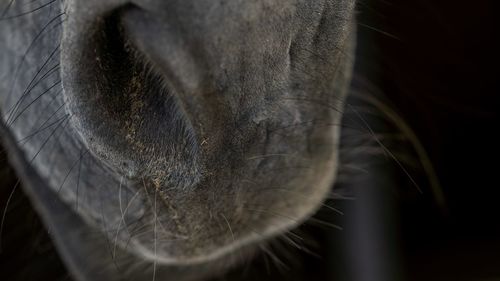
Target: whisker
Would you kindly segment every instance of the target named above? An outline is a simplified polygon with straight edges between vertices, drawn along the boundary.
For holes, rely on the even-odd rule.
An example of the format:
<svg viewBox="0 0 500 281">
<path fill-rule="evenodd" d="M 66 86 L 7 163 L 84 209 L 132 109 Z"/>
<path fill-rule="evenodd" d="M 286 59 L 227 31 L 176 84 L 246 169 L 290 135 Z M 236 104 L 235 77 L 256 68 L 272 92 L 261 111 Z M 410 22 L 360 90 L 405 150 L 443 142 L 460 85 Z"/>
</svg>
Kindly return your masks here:
<svg viewBox="0 0 500 281">
<path fill-rule="evenodd" d="M 129 200 L 125 209 L 122 209 L 121 200 L 121 195 L 119 195 L 120 201 L 120 206 L 121 218 L 119 222 L 115 236 L 114 243 L 113 252 L 113 256 L 117 255 L 116 254 L 116 251 L 117 241 L 119 233 L 121 230 L 121 225 L 123 224 L 125 228 L 125 229 L 128 233 L 130 237 L 132 235 L 131 234 L 125 221 L 125 215 L 127 214 L 128 210 L 132 203 L 138 195 L 140 192 L 140 190 L 137 190 L 130 200 Z M 120 180 L 120 185 L 122 184 Z M 121 186 L 120 189 L 121 191 Z"/>
<path fill-rule="evenodd" d="M 261 189 L 257 190 L 260 192 L 264 191 L 271 191 L 269 192 L 276 191 L 287 192 L 295 195 L 300 196 L 304 198 L 308 198 L 309 197 L 305 194 L 301 194 L 300 192 L 286 189 L 287 188 L 279 187 L 272 187 L 268 188 Z M 331 210 L 340 215 L 344 215 L 345 214 L 341 211 L 335 208 L 324 203 L 321 203 L 321 206 Z"/>
<path fill-rule="evenodd" d="M 274 157 L 297 157 L 293 154 L 266 154 L 262 155 L 260 155 L 252 156 L 245 159 L 247 160 L 254 160 L 267 158 Z"/>
<path fill-rule="evenodd" d="M 101 216 L 102 223 L 102 227 L 105 233 L 103 235 L 106 241 L 106 244 L 110 255 L 114 265 L 115 270 L 119 273 L 120 272 L 119 267 L 115 258 L 113 255 L 113 252 L 111 247 L 111 243 L 109 237 L 109 233 L 111 233 L 107 226 L 106 221 L 106 219 L 104 215 L 104 211 L 102 195 L 100 192 L 98 192 L 99 196 L 99 201 Z"/>
<path fill-rule="evenodd" d="M 63 118 L 56 128 L 55 128 L 42 144 L 38 151 L 36 153 L 32 158 L 30 161 L 30 163 L 32 163 L 42 150 L 43 148 L 48 142 L 56 132 L 61 126 L 64 122 L 66 124 L 61 128 L 65 128 L 66 125 L 69 124 L 69 121 L 71 117 L 70 115 L 65 115 L 68 117 Z"/>
<path fill-rule="evenodd" d="M 381 147 L 396 163 L 406 175 L 420 193 L 424 193 L 420 187 L 410 174 L 405 167 L 398 159 L 376 136 L 374 132 L 363 117 L 351 106 L 350 106 L 354 113 L 358 116 L 365 126 L 366 129 L 373 135 L 375 140 Z"/>
<path fill-rule="evenodd" d="M 14 85 L 15 85 L 19 77 L 19 72 L 21 68 L 26 60 L 27 55 L 28 55 L 35 44 L 40 38 L 44 33 L 49 26 L 56 20 L 65 13 L 61 13 L 49 21 L 35 36 L 21 58 L 21 60 L 14 72 L 14 78 L 8 93 L 7 96 L 11 96 L 14 89 Z M 27 89 L 29 89 L 31 85 L 38 75 L 45 67 L 46 65 L 51 59 L 60 46 L 58 45 L 50 54 L 49 56 L 43 64 L 42 67 L 40 67 L 35 75 L 28 85 Z M 6 112 L 9 116 L 7 119 L 7 124 L 10 119 L 12 114 L 11 109 Z M 54 26 L 55 27 L 62 23 L 63 21 L 62 21 Z M 27 90 L 25 90 L 22 96 L 24 96 Z M 19 101 L 15 103 L 17 104 L 19 102 Z"/>
<path fill-rule="evenodd" d="M 75 204 L 76 204 L 75 208 L 78 213 L 79 201 L 79 191 L 81 175 L 81 170 L 83 161 L 80 161 L 79 164 L 78 172 L 77 177 L 76 194 L 76 200 Z M 83 158 L 82 149 L 80 151 L 80 159 L 82 159 Z"/>
<path fill-rule="evenodd" d="M 9 205 L 13 197 L 13 196 L 17 189 L 20 184 L 20 180 L 18 179 L 11 192 L 10 193 L 3 211 L 0 226 L 0 252 L 2 252 L 2 241 L 4 226 L 5 221 L 8 210 Z"/>
<path fill-rule="evenodd" d="M 220 214 L 225 221 L 231 234 L 233 241 L 234 242 L 236 241 L 234 233 L 231 227 L 229 222 L 225 216 L 225 215 L 221 213 L 222 214 Z"/>
<path fill-rule="evenodd" d="M 26 106 L 21 111 L 13 120 L 10 124 L 11 127 L 13 123 L 29 108 L 38 100 L 43 96 L 49 92 L 61 83 L 61 80 L 59 80 L 39 95 Z"/>
<path fill-rule="evenodd" d="M 29 11 L 23 12 L 16 15 L 5 17 L 4 15 L 1 19 L 0 17 L 0 21 L 13 19 L 21 17 L 38 11 L 52 4 L 59 0 L 52 0 L 40 6 Z"/>
<path fill-rule="evenodd" d="M 320 225 L 321 225 L 332 228 L 338 230 L 342 231 L 343 229 L 343 228 L 339 226 L 332 223 L 328 222 L 312 217 L 308 219 L 309 220 L 305 222 L 308 223 L 314 223 Z"/>
<path fill-rule="evenodd" d="M 21 96 L 7 112 L 8 116 L 6 119 L 6 124 L 9 124 L 9 122 L 12 117 L 20 104 L 31 91 L 31 86 L 41 72 L 54 56 L 59 49 L 58 45 L 50 54 L 49 56 L 38 70 L 26 88 L 21 95 Z M 16 72 L 14 80 L 12 84 L 13 85 L 16 83 L 18 77 Z M 12 92 L 15 86 L 12 86 L 8 95 L 8 96 L 12 95 Z M 24 61 L 24 57 L 16 71 L 17 72 L 20 68 L 20 67 Z M 26 57 L 27 53 L 25 53 Z M 29 52 L 29 48 L 28 51 L 26 52 Z"/>
<path fill-rule="evenodd" d="M 80 157 L 76 160 L 74 162 L 71 166 L 69 170 L 65 176 L 62 183 L 61 184 L 58 189 L 57 193 L 58 195 L 61 191 L 66 182 L 66 181 L 73 170 L 81 161 L 84 156 L 90 151 L 86 150 L 86 152 L 82 154 L 81 151 L 82 153 L 83 148 L 81 148 L 80 151 Z"/>
<path fill-rule="evenodd" d="M 377 108 L 398 127 L 398 128 L 409 140 L 415 150 L 423 168 L 428 177 L 428 179 L 432 188 L 433 195 L 437 203 L 442 209 L 446 209 L 446 202 L 439 179 L 432 163 L 424 147 L 417 136 L 412 129 L 395 111 L 385 105 L 372 95 L 367 96 L 353 91 L 352 95 L 373 105 Z"/>
<path fill-rule="evenodd" d="M 55 112 L 50 115 L 48 119 L 47 119 L 41 124 L 37 130 L 25 137 L 24 137 L 17 141 L 18 143 L 22 145 L 26 143 L 30 138 L 34 136 L 51 127 L 56 124 L 63 118 L 65 118 L 65 116 L 64 116 L 57 120 L 44 127 L 42 127 L 60 111 L 58 110 L 61 110 L 65 104 L 62 104 Z"/>
<path fill-rule="evenodd" d="M 363 23 L 357 22 L 357 25 L 371 30 L 386 36 L 390 38 L 398 40 L 398 41 L 401 40 L 400 38 L 388 32 L 382 30 L 378 28 L 371 26 L 368 25 Z"/>
<path fill-rule="evenodd" d="M 158 222 L 157 213 L 157 191 L 155 191 L 154 194 L 154 258 L 155 256 L 153 263 L 153 274 L 152 281 L 154 281 L 156 280 L 156 276 L 157 258 L 157 220 Z"/>
<path fill-rule="evenodd" d="M 0 17 L 0 19 L 5 17 L 5 16 L 11 7 L 15 0 L 10 0 L 8 4 L 4 10 L 3 11 Z"/>
</svg>

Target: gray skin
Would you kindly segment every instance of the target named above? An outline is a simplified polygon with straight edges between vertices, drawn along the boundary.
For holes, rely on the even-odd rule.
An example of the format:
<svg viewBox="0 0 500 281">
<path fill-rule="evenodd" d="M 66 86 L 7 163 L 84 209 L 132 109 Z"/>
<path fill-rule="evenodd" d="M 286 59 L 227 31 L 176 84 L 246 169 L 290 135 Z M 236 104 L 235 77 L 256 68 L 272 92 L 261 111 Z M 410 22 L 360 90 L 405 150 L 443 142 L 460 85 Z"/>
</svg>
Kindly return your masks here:
<svg viewBox="0 0 500 281">
<path fill-rule="evenodd" d="M 250 258 L 268 240 L 285 233 L 304 221 L 320 207 L 335 179 L 342 107 L 351 78 L 354 43 L 354 0 L 230 0 L 146 0 L 124 1 L 120 0 L 3 1 L 0 28 L 0 101 L 2 136 L 13 164 L 23 181 L 23 187 L 53 234 L 57 247 L 75 278 L 81 280 L 204 280 Z"/>
</svg>

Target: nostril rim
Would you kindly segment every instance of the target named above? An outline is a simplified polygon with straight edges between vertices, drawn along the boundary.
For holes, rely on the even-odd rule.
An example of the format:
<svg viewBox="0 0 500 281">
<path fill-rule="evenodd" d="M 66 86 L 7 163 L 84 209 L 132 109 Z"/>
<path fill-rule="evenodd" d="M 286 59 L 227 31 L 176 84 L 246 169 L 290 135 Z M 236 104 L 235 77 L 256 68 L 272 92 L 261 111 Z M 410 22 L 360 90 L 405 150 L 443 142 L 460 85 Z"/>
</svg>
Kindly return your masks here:
<svg viewBox="0 0 500 281">
<path fill-rule="evenodd" d="M 130 42 L 120 23 L 120 15 L 124 9 L 137 8 L 133 5 L 128 5 L 101 19 L 97 19 L 86 28 L 73 28 L 79 32 L 63 35 L 62 53 L 64 54 L 62 77 L 67 110 L 73 115 L 72 123 L 81 140 L 97 158 L 124 176 L 131 178 L 149 177 L 165 186 L 185 188 L 194 184 L 200 176 L 198 146 L 190 122 L 179 105 L 174 91 L 168 87 L 168 81 L 154 67 Z"/>
</svg>

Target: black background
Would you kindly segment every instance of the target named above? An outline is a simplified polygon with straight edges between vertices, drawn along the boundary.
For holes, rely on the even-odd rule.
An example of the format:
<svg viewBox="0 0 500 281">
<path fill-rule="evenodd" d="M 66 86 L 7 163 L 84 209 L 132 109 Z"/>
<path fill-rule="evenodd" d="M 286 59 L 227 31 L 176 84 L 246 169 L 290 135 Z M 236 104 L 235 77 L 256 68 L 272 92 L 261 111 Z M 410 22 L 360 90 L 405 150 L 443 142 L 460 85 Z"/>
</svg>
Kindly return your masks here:
<svg viewBox="0 0 500 281">
<path fill-rule="evenodd" d="M 447 211 L 443 213 L 432 202 L 427 192 L 413 200 L 401 200 L 399 217 L 405 278 L 409 280 L 500 280 L 500 234 L 499 131 L 498 113 L 500 88 L 498 77 L 499 71 L 498 58 L 498 9 L 493 1 L 423 0 L 375 1 L 360 3 L 360 31 L 376 43 L 373 48 L 368 48 L 360 59 L 373 62 L 365 71 L 377 78 L 376 83 L 396 109 L 413 128 L 424 145 L 435 167 L 445 195 Z"/>
</svg>

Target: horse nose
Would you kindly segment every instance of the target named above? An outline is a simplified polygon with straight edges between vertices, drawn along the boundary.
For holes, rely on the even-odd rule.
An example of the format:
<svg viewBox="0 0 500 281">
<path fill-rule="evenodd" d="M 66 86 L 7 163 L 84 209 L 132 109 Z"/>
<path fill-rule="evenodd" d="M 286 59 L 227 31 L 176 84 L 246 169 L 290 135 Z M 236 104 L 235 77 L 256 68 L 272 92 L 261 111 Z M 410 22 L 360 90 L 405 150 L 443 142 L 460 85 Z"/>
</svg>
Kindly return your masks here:
<svg viewBox="0 0 500 281">
<path fill-rule="evenodd" d="M 61 45 L 61 73 L 67 110 L 72 116 L 72 124 L 83 142 L 91 152 L 113 169 L 130 178 L 149 178 L 162 186 L 175 187 L 193 186 L 199 179 L 201 170 L 197 137 L 191 121 L 184 108 L 179 88 L 159 65 L 170 68 L 167 63 L 156 63 L 152 59 L 164 60 L 165 48 L 169 48 L 173 51 L 180 49 L 175 44 L 175 36 L 158 38 L 151 37 L 162 22 L 146 20 L 148 12 L 128 1 L 114 0 L 106 1 L 98 0 L 66 1 L 68 18 L 64 24 Z M 155 53 L 154 47 L 159 43 L 145 44 L 147 40 L 163 43 L 163 52 Z M 131 25 L 139 25 L 144 32 L 140 34 L 127 27 Z M 178 72 L 185 68 L 186 63 L 178 64 Z M 183 57 L 180 52 L 173 52 L 178 59 Z M 137 1 L 143 4 L 155 1 Z"/>
</svg>

